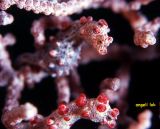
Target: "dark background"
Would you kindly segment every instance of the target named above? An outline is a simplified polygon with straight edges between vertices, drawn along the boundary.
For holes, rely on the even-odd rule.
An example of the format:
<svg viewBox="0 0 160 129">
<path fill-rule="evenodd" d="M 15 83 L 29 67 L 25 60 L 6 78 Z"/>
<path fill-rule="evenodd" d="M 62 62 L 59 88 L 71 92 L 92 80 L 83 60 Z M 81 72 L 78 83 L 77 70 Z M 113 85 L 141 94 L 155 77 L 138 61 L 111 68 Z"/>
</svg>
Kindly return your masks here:
<svg viewBox="0 0 160 129">
<path fill-rule="evenodd" d="M 138 113 L 145 109 L 136 108 L 135 105 L 137 103 L 153 102 L 157 104 L 157 106 L 153 108 L 149 108 L 153 111 L 154 115 L 152 119 L 152 129 L 160 129 L 160 121 L 159 117 L 160 113 L 160 89 L 159 91 L 160 83 L 160 59 L 155 59 L 157 60 L 142 62 L 136 62 L 132 65 L 131 72 L 131 79 L 130 83 L 128 103 L 129 105 L 128 114 L 135 119 Z M 3 35 L 8 32 L 12 32 L 16 36 L 17 40 L 16 44 L 12 47 L 8 48 L 13 64 L 14 64 L 17 57 L 21 54 L 27 52 L 34 52 L 33 39 L 30 30 L 33 20 L 40 18 L 42 14 L 38 15 L 28 11 L 18 9 L 17 7 L 13 6 L 7 12 L 11 13 L 16 18 L 13 24 L 0 28 L 0 33 Z M 108 77 L 113 77 L 120 64 L 119 62 L 112 60 L 106 60 L 99 62 L 92 62 L 86 65 L 80 66 L 78 67 L 78 71 L 80 75 L 82 84 L 86 92 L 88 97 L 96 97 L 99 91 L 98 86 L 102 80 Z M 114 36 L 114 41 L 120 44 L 128 44 L 132 47 L 136 47 L 133 44 L 133 32 L 127 21 L 121 16 L 112 12 L 112 11 L 104 9 L 92 9 L 83 11 L 81 14 L 70 16 L 74 19 L 77 19 L 84 15 L 87 16 L 91 15 L 97 20 L 102 18 L 106 19 L 111 29 L 110 35 Z M 56 90 L 54 86 L 54 79 L 49 77 L 45 79 L 39 84 L 36 84 L 35 89 L 25 89 L 22 94 L 21 103 L 29 101 L 38 107 L 40 114 L 47 115 L 56 108 L 56 101 L 57 97 Z M 158 0 L 145 7 L 142 7 L 141 11 L 151 20 L 156 17 L 160 15 L 160 0 Z M 86 120 L 79 120 L 71 129 L 96 129 L 99 125 Z M 4 105 L 5 96 L 6 92 L 6 88 L 0 88 L 0 115 L 1 117 L 1 112 Z M 159 38 L 160 33 L 158 33 L 157 40 L 157 47 L 159 47 Z M 4 129 L 4 128 L 0 122 L 0 129 Z"/>
</svg>

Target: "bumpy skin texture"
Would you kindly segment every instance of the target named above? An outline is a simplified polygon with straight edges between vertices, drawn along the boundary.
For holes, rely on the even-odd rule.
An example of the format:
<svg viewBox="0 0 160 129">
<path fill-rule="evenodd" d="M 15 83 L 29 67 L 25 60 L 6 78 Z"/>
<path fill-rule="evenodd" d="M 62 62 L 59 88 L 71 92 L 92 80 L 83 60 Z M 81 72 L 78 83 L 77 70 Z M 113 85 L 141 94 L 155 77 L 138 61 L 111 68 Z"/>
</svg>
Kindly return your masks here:
<svg viewBox="0 0 160 129">
<path fill-rule="evenodd" d="M 29 11 L 30 10 L 34 11 L 36 13 L 43 13 L 47 15 L 51 15 L 50 14 L 57 16 L 63 16 L 70 15 L 77 12 L 81 11 L 83 9 L 91 7 L 94 2 L 96 3 L 99 0 L 67 0 L 63 2 L 62 2 L 58 0 L 2 0 L 0 4 L 0 8 L 4 10 L 8 9 L 10 6 L 16 4 L 20 9 L 24 9 L 23 8 Z"/>
<path fill-rule="evenodd" d="M 35 125 L 33 125 L 33 129 L 46 129 L 50 128 L 59 129 L 70 129 L 71 126 L 78 120 L 82 118 L 92 120 L 90 121 L 97 122 L 101 122 L 101 124 L 105 125 L 111 128 L 114 128 L 116 125 L 115 119 L 116 121 L 118 114 L 119 116 L 119 111 L 117 108 L 111 109 L 110 107 L 108 97 L 103 94 L 99 95 L 96 99 L 87 99 L 85 95 L 83 94 L 81 94 L 76 100 L 72 102 L 67 105 L 65 104 L 61 104 L 59 105 L 57 110 L 52 113 L 46 118 L 42 121 L 38 123 L 35 123 Z"/>
<path fill-rule="evenodd" d="M 17 5 L 20 9 L 31 10 L 35 13 L 43 13 L 50 16 L 43 17 L 38 20 L 34 21 L 31 30 L 35 42 L 34 43 L 36 49 L 35 53 L 26 53 L 20 56 L 17 60 L 18 70 L 14 69 L 7 50 L 7 46 L 13 45 L 15 42 L 15 38 L 11 33 L 4 36 L 0 35 L 0 86 L 7 86 L 7 93 L 2 118 L 3 123 L 7 129 L 68 129 L 78 120 L 82 118 L 101 123 L 100 129 L 116 128 L 116 124 L 117 116 L 119 116 L 119 123 L 124 124 L 129 129 L 148 129 L 151 125 L 151 112 L 147 110 L 139 114 L 137 122 L 126 115 L 128 105 L 127 102 L 128 91 L 130 79 L 130 67 L 136 60 L 140 61 L 156 59 L 160 57 L 159 51 L 153 46 L 142 51 L 128 46 L 118 45 L 118 44 L 110 46 L 109 51 L 107 49 L 109 45 L 113 42 L 113 38 L 108 35 L 110 29 L 106 21 L 103 18 L 95 22 L 92 17 L 82 17 L 78 20 L 72 21 L 68 15 L 78 13 L 84 9 L 101 7 L 106 8 L 110 8 L 114 13 L 119 13 L 128 20 L 134 32 L 134 41 L 135 45 L 145 48 L 156 43 L 156 39 L 155 37 L 160 27 L 160 18 L 158 17 L 150 21 L 142 14 L 141 14 L 139 10 L 143 5 L 147 5 L 154 0 L 137 0 L 129 2 L 129 3 L 124 0 L 0 0 L 0 9 L 5 10 L 13 5 Z M 105 59 L 113 59 L 122 63 L 114 78 L 107 78 L 103 80 L 99 87 L 100 91 L 100 95 L 96 98 L 88 99 L 85 94 L 80 94 L 84 91 L 81 85 L 79 76 L 76 67 L 81 64 L 86 64 L 92 61 L 98 61 Z M 44 117 L 38 113 L 38 109 L 30 103 L 20 104 L 19 99 L 21 98 L 21 94 L 25 86 L 32 88 L 44 78 L 50 75 L 55 78 L 55 82 L 58 96 L 57 104 L 60 106 L 48 116 Z M 4 11 L 0 11 L 0 26 L 11 24 L 14 20 L 13 16 Z M 59 29 L 57 33 L 48 37 L 45 36 L 45 31 L 50 28 L 55 29 Z M 112 109 L 109 104 L 109 101 L 117 107 Z M 71 95 L 76 99 L 70 102 Z"/>
<path fill-rule="evenodd" d="M 146 5 L 155 0 L 136 0 L 132 2 L 131 2 L 127 5 L 127 3 L 123 0 L 85 0 L 47 0 L 41 1 L 43 0 L 1 0 L 0 4 L 0 8 L 3 10 L 5 10 L 9 8 L 10 6 L 16 4 L 20 9 L 24 9 L 23 8 L 29 11 L 31 10 L 35 12 L 36 13 L 43 13 L 47 15 L 51 15 L 50 14 L 57 16 L 64 16 L 79 12 L 85 9 L 92 7 L 98 7 L 102 5 L 103 7 L 104 3 L 108 6 L 109 3 L 113 8 L 117 10 L 120 7 L 124 8 L 122 7 L 126 6 L 126 7 L 131 9 L 132 10 L 139 10 L 142 5 Z M 120 3 L 119 5 L 117 4 Z"/>
<path fill-rule="evenodd" d="M 102 6 L 106 7 L 104 8 L 109 8 L 116 13 L 119 13 L 126 18 L 129 22 L 134 31 L 134 41 L 135 45 L 140 46 L 143 48 L 147 48 L 148 46 L 153 45 L 156 43 L 156 35 L 160 27 L 159 17 L 156 18 L 152 21 L 148 21 L 146 17 L 142 14 L 141 13 L 139 10 L 142 5 L 146 5 L 155 0 L 138 0 L 132 1 L 129 3 L 128 3 L 124 0 L 115 0 L 111 1 L 107 0 L 109 1 L 104 1 L 104 3 Z"/>
<path fill-rule="evenodd" d="M 78 20 L 73 22 L 69 18 L 65 17 L 58 17 L 60 18 L 50 17 L 48 18 L 44 18 L 34 22 L 31 32 L 33 33 L 35 40 L 35 45 L 38 49 L 36 53 L 34 54 L 25 54 L 20 57 L 19 60 L 20 63 L 27 63 L 32 65 L 36 65 L 40 67 L 51 74 L 54 77 L 60 77 L 65 75 L 69 75 L 70 71 L 70 70 L 74 69 L 74 67 L 78 66 L 78 62 L 80 58 L 81 54 L 81 49 L 86 46 L 91 45 L 96 49 L 99 54 L 104 55 L 107 53 L 107 48 L 113 40 L 113 38 L 107 35 L 110 30 L 106 21 L 102 19 L 98 21 L 93 21 L 92 17 L 83 17 Z M 50 39 L 49 44 L 46 40 L 44 34 L 45 29 L 49 27 L 55 27 L 56 24 L 61 31 L 59 31 L 55 37 L 50 37 Z"/>
<path fill-rule="evenodd" d="M 143 47 L 144 48 L 148 47 L 150 45 L 154 45 L 156 43 L 156 39 L 155 35 L 156 35 L 160 27 L 160 18 L 158 18 L 160 17 L 156 18 L 152 21 L 147 23 L 142 26 L 137 28 L 134 36 L 134 41 L 136 45 L 139 45 Z"/>
<path fill-rule="evenodd" d="M 19 64 L 25 63 L 31 66 L 24 66 L 19 70 L 17 71 L 12 68 L 8 53 L 5 47 L 8 44 L 12 44 L 13 41 L 8 39 L 12 36 L 3 37 L 1 41 L 1 63 L 2 61 L 1 67 L 3 67 L 3 61 L 4 63 L 8 62 L 8 67 L 4 66 L 5 74 L 8 72 L 10 76 L 6 76 L 9 78 L 0 79 L 1 85 L 9 85 L 2 120 L 7 129 L 12 129 L 27 128 L 34 129 L 39 128 L 46 129 L 55 127 L 65 129 L 69 129 L 71 125 L 81 118 L 89 119 L 95 122 L 99 122 L 107 125 L 112 128 L 115 127 L 116 123 L 115 121 L 119 113 L 118 109 L 111 109 L 107 98 L 105 95 L 101 95 L 96 99 L 87 99 L 83 93 L 76 101 L 69 103 L 70 96 L 70 92 L 69 85 L 67 80 L 64 76 L 69 74 L 70 71 L 73 70 L 76 65 L 78 65 L 78 60 L 80 57 L 80 52 L 83 45 L 91 45 L 97 50 L 99 54 L 106 54 L 106 49 L 108 45 L 112 42 L 112 38 L 107 35 L 109 31 L 108 25 L 105 20 L 100 20 L 97 22 L 93 21 L 91 17 L 82 17 L 81 19 L 74 22 L 67 18 L 64 18 L 62 22 L 58 22 L 57 21 L 58 18 L 54 18 L 50 17 L 56 22 L 53 25 L 58 24 L 61 31 L 57 34 L 56 38 L 50 36 L 50 41 L 48 44 L 45 40 L 39 40 L 37 34 L 43 35 L 44 31 L 47 27 L 47 20 L 51 19 L 40 20 L 40 23 L 34 23 L 32 30 L 32 32 L 35 38 L 35 44 L 37 51 L 34 55 L 30 54 L 25 54 L 21 56 L 18 60 Z M 46 72 L 53 77 L 57 77 L 56 79 L 57 89 L 59 93 L 59 98 L 58 103 L 64 102 L 69 104 L 67 105 L 61 104 L 56 111 L 52 113 L 49 117 L 55 117 L 55 124 L 44 123 L 48 118 L 44 118 L 37 114 L 37 109 L 31 104 L 27 103 L 24 105 L 20 105 L 18 100 L 21 96 L 21 93 L 24 88 L 25 84 L 31 86 L 38 82 L 47 75 L 43 72 Z M 42 23 L 45 25 L 40 29 L 35 25 Z M 36 122 L 32 122 L 26 123 L 22 121 L 32 121 L 36 120 Z M 35 66 L 39 67 L 35 71 Z M 45 125 L 41 126 L 42 122 Z M 58 19 L 61 21 L 61 17 Z M 49 121 L 53 121 L 50 118 Z M 40 30 L 41 34 L 39 32 Z M 3 74 L 3 72 L 0 73 Z"/>
</svg>

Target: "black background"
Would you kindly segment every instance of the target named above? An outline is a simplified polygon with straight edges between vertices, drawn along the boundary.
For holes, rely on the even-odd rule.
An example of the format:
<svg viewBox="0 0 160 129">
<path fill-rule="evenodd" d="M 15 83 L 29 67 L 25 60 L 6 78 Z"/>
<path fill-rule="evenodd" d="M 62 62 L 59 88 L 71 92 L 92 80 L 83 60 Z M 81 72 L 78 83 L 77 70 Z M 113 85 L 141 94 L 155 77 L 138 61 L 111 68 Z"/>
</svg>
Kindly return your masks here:
<svg viewBox="0 0 160 129">
<path fill-rule="evenodd" d="M 160 83 L 160 59 L 155 59 L 157 60 L 142 62 L 136 62 L 132 65 L 131 74 L 131 79 L 130 83 L 128 103 L 129 105 L 128 114 L 135 119 L 138 113 L 145 109 L 136 108 L 134 104 L 138 103 L 153 102 L 157 104 L 157 106 L 153 108 L 149 108 L 153 111 L 154 115 L 152 119 L 152 129 L 160 129 L 160 119 L 158 118 L 160 114 L 160 105 L 158 105 L 160 102 L 160 89 L 159 91 Z M 16 45 L 8 48 L 13 64 L 14 64 L 17 57 L 21 54 L 27 52 L 34 52 L 33 39 L 30 30 L 33 20 L 40 18 L 42 14 L 38 15 L 28 11 L 18 9 L 17 7 L 13 6 L 6 12 L 8 12 L 14 15 L 15 19 L 14 23 L 10 25 L 0 28 L 0 33 L 3 35 L 7 33 L 7 32 L 11 32 L 15 35 L 17 40 Z M 104 61 L 98 62 L 92 62 L 86 65 L 80 66 L 78 67 L 78 71 L 80 75 L 82 84 L 86 92 L 88 97 L 96 97 L 99 91 L 98 86 L 102 80 L 108 77 L 113 77 L 120 64 L 119 62 L 112 60 L 108 61 Z M 93 16 L 93 18 L 97 20 L 102 18 L 106 19 L 111 29 L 111 34 L 114 38 L 114 42 L 121 44 L 128 44 L 132 47 L 137 47 L 133 45 L 133 32 L 127 21 L 123 17 L 118 14 L 116 14 L 109 10 L 103 9 L 92 9 L 84 11 L 80 14 L 70 16 L 74 19 L 77 19 L 84 15 L 87 16 Z M 47 115 L 56 108 L 56 101 L 57 97 L 56 90 L 54 86 L 54 79 L 49 77 L 43 80 L 40 84 L 36 84 L 35 89 L 25 89 L 22 94 L 21 103 L 29 101 L 38 107 L 40 114 Z M 158 0 L 145 7 L 142 7 L 141 11 L 151 20 L 156 17 L 160 15 L 160 1 Z M 79 120 L 71 129 L 96 129 L 99 125 L 86 120 Z M 5 87 L 0 88 L 0 117 L 4 103 L 6 91 Z M 157 47 L 159 47 L 159 38 L 160 33 L 158 33 L 157 40 Z M 4 128 L 0 122 L 0 129 L 4 129 Z"/>
</svg>

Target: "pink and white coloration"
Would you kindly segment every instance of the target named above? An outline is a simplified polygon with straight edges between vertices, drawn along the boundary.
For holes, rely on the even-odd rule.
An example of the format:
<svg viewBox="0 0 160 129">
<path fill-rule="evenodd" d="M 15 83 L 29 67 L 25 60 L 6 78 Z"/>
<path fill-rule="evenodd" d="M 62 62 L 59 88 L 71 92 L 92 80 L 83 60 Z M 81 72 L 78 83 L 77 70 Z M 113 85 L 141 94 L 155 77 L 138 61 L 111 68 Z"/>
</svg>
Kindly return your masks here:
<svg viewBox="0 0 160 129">
<path fill-rule="evenodd" d="M 119 110 L 116 108 L 111 109 L 110 104 L 109 106 L 109 101 L 106 95 L 102 94 L 101 94 L 95 99 L 87 99 L 85 95 L 83 94 L 81 94 L 76 100 L 68 104 L 67 105 L 62 103 L 62 104 L 59 105 L 57 110 L 55 111 L 41 122 L 34 126 L 33 129 L 48 129 L 52 128 L 57 129 L 70 129 L 71 126 L 77 121 L 82 118 L 91 120 L 91 121 L 95 122 L 99 122 L 104 125 L 109 126 L 107 127 L 114 128 L 116 125 L 116 121 L 117 117 L 119 114 Z M 41 126 L 43 122 L 43 127 L 41 127 Z"/>
<path fill-rule="evenodd" d="M 135 45 L 140 46 L 144 48 L 146 48 L 151 45 L 154 45 L 156 42 L 156 38 L 155 36 L 158 31 L 160 27 L 159 17 L 154 19 L 153 21 L 148 21 L 146 17 L 139 12 L 141 5 L 146 5 L 155 0 L 136 0 L 129 3 L 128 3 L 124 0 L 114 0 L 112 1 L 106 1 L 103 6 L 106 8 L 111 8 L 114 12 L 122 14 L 129 22 L 134 31 L 134 41 Z"/>
<path fill-rule="evenodd" d="M 80 33 L 83 38 L 88 42 L 93 45 L 93 47 L 97 50 L 99 54 L 104 55 L 107 53 L 107 47 L 113 42 L 113 38 L 109 36 L 108 35 L 109 31 L 110 33 L 110 28 L 109 30 L 107 22 L 103 19 L 100 19 L 97 23 L 93 22 L 89 22 L 93 20 L 89 18 L 88 19 L 84 17 L 83 16 L 80 20 L 80 23 L 85 25 L 80 28 Z"/>
<path fill-rule="evenodd" d="M 9 86 L 7 94 L 7 97 L 2 118 L 3 123 L 7 129 L 20 129 L 18 128 L 26 129 L 24 128 L 33 129 L 37 129 L 42 128 L 40 129 L 57 128 L 68 129 L 78 120 L 82 118 L 88 119 L 95 122 L 100 122 L 101 124 L 109 126 L 110 128 L 114 128 L 116 125 L 116 121 L 118 114 L 119 116 L 119 111 L 117 108 L 111 109 L 107 96 L 103 94 L 99 95 L 96 99 L 87 99 L 85 95 L 81 94 L 75 101 L 71 102 L 69 102 L 70 93 L 69 91 L 67 79 L 66 81 L 65 78 L 57 78 L 57 87 L 59 87 L 58 92 L 59 90 L 59 103 L 63 102 L 68 103 L 67 105 L 62 103 L 58 107 L 58 109 L 49 116 L 45 118 L 41 117 L 37 112 L 37 108 L 33 106 L 34 105 L 28 103 L 24 105 L 20 105 L 18 99 L 20 98 L 22 90 L 24 89 L 25 84 L 32 85 L 40 80 L 46 76 L 42 71 L 37 70 L 37 73 L 33 68 L 29 66 L 25 66 L 21 69 L 18 71 L 14 70 L 11 65 L 11 62 L 9 62 L 9 67 L 8 71 L 5 71 L 5 73 L 9 72 L 10 74 L 9 79 L 6 80 L 6 85 L 8 84 Z M 0 55 L 2 56 L 1 61 L 9 60 L 9 56 L 5 49 L 5 43 L 8 44 L 12 44 L 12 42 L 8 40 L 4 38 L 3 38 L 1 42 L 2 51 L 0 51 L 5 53 Z M 34 122 L 33 123 L 33 119 L 38 119 Z M 31 121 L 27 123 L 23 121 L 25 121 Z M 3 69 L 7 68 L 6 65 Z M 0 80 L 1 83 L 4 80 Z M 40 78 L 38 79 L 38 81 L 36 77 Z M 11 36 L 6 36 L 9 37 Z"/>
<path fill-rule="evenodd" d="M 2 0 L 0 3 L 0 8 L 4 10 L 8 9 L 10 6 L 16 4 L 20 9 L 24 9 L 23 8 L 29 11 L 32 10 L 36 13 L 43 13 L 47 15 L 51 15 L 50 14 L 57 16 L 61 16 L 70 15 L 77 12 L 82 11 L 80 10 L 85 9 L 91 7 L 94 2 L 100 2 L 103 0 L 64 0 L 66 1 L 60 0 L 28 0 Z"/>
<path fill-rule="evenodd" d="M 147 129 L 151 127 L 151 123 L 152 113 L 150 110 L 145 110 L 138 115 L 138 120 L 136 123 L 135 121 L 131 123 L 131 124 L 128 129 Z"/>
<path fill-rule="evenodd" d="M 154 45 L 156 42 L 156 37 L 155 37 L 160 27 L 159 17 L 154 19 L 153 21 L 148 21 L 146 17 L 139 12 L 137 11 L 127 11 L 123 13 L 124 17 L 129 21 L 135 33 L 134 36 L 134 41 L 135 45 L 140 46 L 144 48 L 146 48 L 151 45 Z"/>
<path fill-rule="evenodd" d="M 8 122 L 11 126 L 15 126 L 15 125 L 22 122 L 22 120 L 26 120 L 26 121 L 34 118 L 37 114 L 37 108 L 32 105 L 33 104 L 27 103 L 18 107 L 13 108 L 11 111 L 6 112 L 2 119 L 3 119 L 4 124 L 8 125 Z"/>
<path fill-rule="evenodd" d="M 78 66 L 78 61 L 80 60 L 81 50 L 84 46 L 85 47 L 90 45 L 94 47 L 99 54 L 103 55 L 107 54 L 107 47 L 112 43 L 113 39 L 113 38 L 107 35 L 110 30 L 106 21 L 102 19 L 98 21 L 93 21 L 93 17 L 83 17 L 78 20 L 73 22 L 66 17 L 63 17 L 63 21 L 62 22 L 62 17 L 56 18 L 58 17 L 49 17 L 47 18 L 43 18 L 38 21 L 35 21 L 31 30 L 32 33 L 35 39 L 35 45 L 37 48 L 37 52 L 34 54 L 25 54 L 21 56 L 19 60 L 21 64 L 22 63 L 31 64 L 39 66 L 43 69 L 48 72 L 53 76 L 51 77 L 60 77 L 65 75 L 69 75 L 70 71 L 76 67 Z M 61 30 L 57 33 L 57 35 L 53 37 L 51 35 L 49 43 L 45 40 L 44 31 L 49 27 L 59 27 L 57 28 Z"/>
<path fill-rule="evenodd" d="M 135 0 L 131 2 L 130 1 L 129 5 L 132 10 L 139 10 L 140 9 L 142 5 L 148 5 L 149 3 L 155 1 L 153 0 Z"/>
<path fill-rule="evenodd" d="M 0 86 L 6 86 L 8 82 L 9 81 L 11 76 L 10 76 L 13 71 L 12 72 L 12 68 L 10 58 L 8 53 L 6 47 L 14 44 L 15 43 L 15 39 L 13 35 L 11 34 L 6 34 L 3 38 L 1 34 L 0 37 L 0 70 L 1 68 L 0 75 Z"/>
<path fill-rule="evenodd" d="M 116 108 L 111 109 L 110 104 L 109 106 L 109 101 L 106 95 L 102 93 L 97 98 L 93 99 L 86 99 L 88 98 L 84 94 L 80 94 L 80 95 L 75 101 L 68 103 L 70 104 L 65 104 L 63 103 L 59 104 L 58 109 L 51 113 L 48 117 L 44 118 L 40 116 L 37 113 L 37 109 L 31 104 L 27 103 L 24 105 L 22 105 L 14 107 L 6 107 L 5 112 L 2 118 L 3 122 L 8 129 L 17 128 L 17 129 L 21 127 L 21 128 L 38 129 L 48 129 L 52 128 L 57 129 L 70 129 L 71 126 L 77 121 L 82 118 L 84 119 L 88 119 L 94 122 L 98 122 L 108 127 L 113 128 L 116 126 L 116 121 L 117 117 L 119 114 L 119 110 Z M 13 82 L 15 86 L 20 84 L 15 84 L 20 82 L 15 80 L 17 82 Z M 24 120 L 29 122 L 27 123 L 25 122 L 23 123 Z M 9 100 L 8 103 L 9 105 Z"/>
<path fill-rule="evenodd" d="M 9 14 L 4 11 L 0 11 L 0 25 L 5 25 L 3 26 L 10 24 L 14 21 L 14 17 L 10 14 Z"/>
<path fill-rule="evenodd" d="M 119 98 L 118 93 L 114 92 L 115 91 L 119 92 L 117 91 L 120 87 L 121 81 L 119 78 L 107 78 L 103 80 L 100 86 L 101 92 L 107 95 L 110 101 L 113 102 L 118 100 Z"/>
<path fill-rule="evenodd" d="M 69 83 L 67 79 L 68 78 L 62 77 L 56 79 L 56 83 L 58 94 L 58 103 L 69 103 L 70 99 L 70 90 Z"/>
<path fill-rule="evenodd" d="M 148 47 L 150 45 L 154 45 L 156 43 L 156 39 L 155 35 L 156 35 L 160 27 L 160 18 L 155 18 L 154 20 L 145 24 L 140 27 L 137 28 L 134 36 L 134 41 L 136 45 L 139 45 L 143 47 L 144 48 Z"/>
<path fill-rule="evenodd" d="M 14 44 L 16 42 L 14 37 L 11 33 L 4 36 L 4 37 L 0 35 L 0 87 L 7 87 L 7 93 L 2 116 L 2 122 L 7 129 L 70 129 L 77 120 L 82 119 L 86 119 L 100 124 L 100 129 L 116 128 L 116 123 L 121 124 L 130 129 L 148 129 L 151 125 L 151 112 L 147 110 L 141 113 L 138 117 L 138 122 L 135 122 L 132 118 L 127 115 L 128 102 L 127 101 L 129 85 L 131 77 L 130 74 L 131 66 L 137 61 L 150 61 L 159 58 L 160 56 L 159 50 L 154 46 L 150 46 L 156 44 L 156 36 L 160 26 L 160 18 L 158 17 L 150 21 L 140 11 L 141 6 L 146 6 L 155 0 L 136 0 L 129 2 L 126 0 L 0 0 L 0 10 L 7 10 L 10 6 L 15 5 L 22 9 L 36 13 L 42 13 L 49 16 L 43 16 L 39 19 L 34 21 L 31 28 L 31 33 L 34 38 L 34 43 L 35 49 L 34 53 L 25 53 L 19 56 L 18 57 L 15 64 L 11 61 L 7 47 Z M 114 38 L 109 35 L 110 29 L 108 24 L 104 19 L 94 20 L 92 16 L 83 16 L 77 20 L 72 20 L 69 15 L 77 13 L 90 8 L 99 8 L 110 9 L 115 13 L 119 13 L 128 21 L 134 32 L 134 41 L 135 45 L 145 48 L 150 47 L 144 50 L 130 47 L 129 45 L 112 44 Z M 109 77 L 105 78 L 99 86 L 100 94 L 97 98 L 87 98 L 83 89 L 77 67 L 82 64 L 83 66 L 92 61 L 108 60 L 111 59 L 120 62 L 121 65 L 113 78 Z M 25 87 L 33 88 L 36 83 L 40 83 L 44 78 L 50 76 L 55 79 L 55 83 L 57 91 L 57 99 L 58 107 L 48 116 L 44 116 L 38 114 L 38 110 L 35 106 L 28 102 L 21 104 L 19 100 Z M 4 26 L 12 23 L 14 20 L 13 16 L 4 11 L 0 11 L 0 26 Z M 57 30 L 47 37 L 44 33 L 48 30 L 46 29 Z M 109 102 L 117 107 L 112 109 Z M 16 64 L 19 68 L 14 68 Z M 73 101 L 69 100 L 73 97 Z"/>
</svg>

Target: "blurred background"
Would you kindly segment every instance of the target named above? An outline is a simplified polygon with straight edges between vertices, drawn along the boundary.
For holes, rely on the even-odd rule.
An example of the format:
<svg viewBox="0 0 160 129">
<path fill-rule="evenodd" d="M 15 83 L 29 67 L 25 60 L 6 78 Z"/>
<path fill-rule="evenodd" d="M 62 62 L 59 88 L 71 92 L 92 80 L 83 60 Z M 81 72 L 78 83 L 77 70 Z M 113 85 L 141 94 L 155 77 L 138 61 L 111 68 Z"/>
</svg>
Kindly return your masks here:
<svg viewBox="0 0 160 129">
<path fill-rule="evenodd" d="M 130 85 L 128 93 L 128 102 L 129 108 L 127 114 L 136 120 L 138 114 L 146 108 L 136 108 L 135 105 L 137 103 L 143 103 L 147 102 L 155 103 L 157 106 L 148 108 L 153 112 L 152 125 L 151 129 L 160 129 L 160 74 L 160 59 L 156 59 L 152 61 L 138 61 L 133 63 L 130 74 L 131 78 Z M 39 15 L 19 9 L 15 6 L 6 11 L 10 13 L 14 16 L 15 20 L 13 24 L 4 27 L 0 27 L 0 33 L 3 35 L 9 32 L 13 33 L 17 40 L 16 45 L 8 48 L 9 53 L 14 66 L 17 57 L 23 53 L 28 52 L 34 52 L 34 41 L 32 36 L 30 30 L 32 23 L 35 19 L 38 19 L 45 15 L 39 14 Z M 82 65 L 78 67 L 78 71 L 80 76 L 82 85 L 88 97 L 95 97 L 99 94 L 99 89 L 98 87 L 101 81 L 107 77 L 114 77 L 116 72 L 121 65 L 118 61 L 114 60 L 105 60 L 97 62 L 95 61 L 86 65 Z M 78 19 L 82 16 L 93 16 L 93 18 L 97 20 L 102 18 L 106 19 L 108 23 L 111 30 L 110 35 L 114 38 L 114 42 L 118 44 L 127 44 L 131 47 L 137 47 L 133 43 L 133 31 L 128 23 L 121 15 L 113 13 L 111 10 L 105 9 L 89 9 L 91 10 L 86 10 L 79 14 L 71 15 L 72 19 Z M 51 77 L 44 79 L 40 84 L 36 84 L 35 88 L 31 89 L 25 88 L 22 94 L 21 103 L 24 103 L 28 101 L 32 103 L 38 107 L 39 113 L 44 115 L 48 115 L 56 108 L 57 104 L 56 105 L 57 94 L 55 86 L 54 81 Z M 141 8 L 141 12 L 147 16 L 149 20 L 151 20 L 160 15 L 160 0 L 156 0 L 156 1 L 148 5 Z M 97 129 L 98 124 L 92 122 L 87 120 L 79 120 L 71 129 Z M 0 117 L 1 115 L 3 106 L 5 101 L 6 87 L 2 87 L 0 90 Z M 160 33 L 158 33 L 156 47 L 160 50 L 159 44 L 160 40 Z M 48 30 L 45 34 L 53 34 L 52 30 Z M 5 129 L 1 123 L 0 124 L 0 129 Z"/>
</svg>

